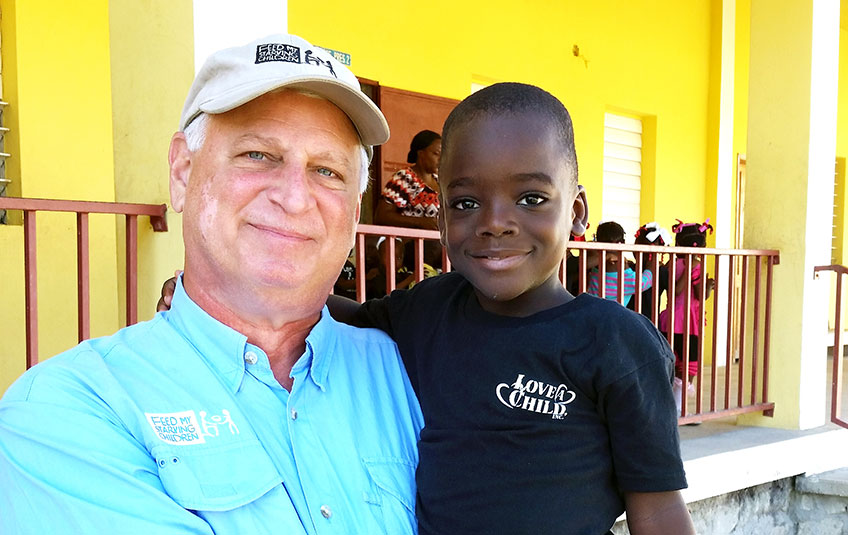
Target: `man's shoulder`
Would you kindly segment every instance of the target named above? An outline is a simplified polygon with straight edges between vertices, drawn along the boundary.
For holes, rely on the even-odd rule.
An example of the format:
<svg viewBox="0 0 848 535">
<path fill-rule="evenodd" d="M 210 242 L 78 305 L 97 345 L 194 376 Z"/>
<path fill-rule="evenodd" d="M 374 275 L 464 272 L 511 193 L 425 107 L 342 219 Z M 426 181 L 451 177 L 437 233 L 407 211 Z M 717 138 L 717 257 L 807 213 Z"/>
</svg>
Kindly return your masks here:
<svg viewBox="0 0 848 535">
<path fill-rule="evenodd" d="M 393 339 L 380 329 L 367 327 L 359 327 L 332 320 L 337 339 L 344 342 L 344 345 L 363 348 L 377 346 L 388 346 L 388 349 L 397 348 Z"/>
<path fill-rule="evenodd" d="M 101 387 L 106 387 L 112 379 L 114 370 L 132 368 L 142 361 L 147 365 L 155 365 L 151 360 L 157 353 L 148 351 L 151 347 L 151 341 L 161 337 L 151 332 L 162 328 L 164 322 L 159 314 L 154 319 L 123 328 L 111 335 L 83 341 L 76 346 L 43 361 L 28 370 L 10 386 L 3 397 L 3 401 L 48 400 L 55 397 L 61 397 L 70 392 L 83 393 L 88 390 L 95 391 Z"/>
</svg>

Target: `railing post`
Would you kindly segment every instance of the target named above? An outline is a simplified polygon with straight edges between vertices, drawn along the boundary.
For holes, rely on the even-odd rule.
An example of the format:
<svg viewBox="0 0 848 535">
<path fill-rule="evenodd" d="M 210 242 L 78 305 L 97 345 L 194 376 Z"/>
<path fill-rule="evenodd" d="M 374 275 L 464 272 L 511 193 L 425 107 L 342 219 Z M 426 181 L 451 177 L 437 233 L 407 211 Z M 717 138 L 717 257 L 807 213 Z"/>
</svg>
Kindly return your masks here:
<svg viewBox="0 0 848 535">
<path fill-rule="evenodd" d="M 90 302 L 89 251 L 89 226 L 88 214 L 80 211 L 77 215 L 77 297 L 78 319 L 78 341 L 81 342 L 90 337 Z"/>
<path fill-rule="evenodd" d="M 720 259 L 720 255 L 714 256 L 714 265 L 715 281 L 713 305 L 712 339 L 711 368 L 710 373 L 711 377 L 710 388 L 710 412 L 716 411 L 717 385 L 717 344 L 719 311 L 718 306 L 719 301 L 718 296 L 721 288 Z M 729 338 L 731 333 L 726 333 Z M 728 361 L 725 366 L 729 366 Z"/>
<path fill-rule="evenodd" d="M 763 360 L 763 379 L 762 400 L 763 404 L 769 401 L 768 389 L 769 367 L 771 322 L 773 275 L 773 266 L 779 262 L 779 257 L 769 256 L 768 258 L 766 280 L 766 297 L 764 327 Z M 773 417 L 774 412 L 773 408 L 763 411 L 764 416 Z"/>
<path fill-rule="evenodd" d="M 844 427 L 848 427 L 840 418 L 841 412 L 841 402 L 842 390 L 841 371 L 840 367 L 842 362 L 843 355 L 843 351 L 841 339 L 841 331 L 842 285 L 844 274 L 837 272 L 836 297 L 834 332 L 833 364 L 832 379 L 831 421 Z"/>
<path fill-rule="evenodd" d="M 363 234 L 357 233 L 356 238 L 355 254 L 357 267 L 355 276 L 357 301 L 363 303 L 366 298 L 366 277 L 365 242 L 365 235 Z"/>
<path fill-rule="evenodd" d="M 25 251 L 24 258 L 25 267 L 26 345 L 26 365 L 28 369 L 38 363 L 38 324 L 37 297 L 37 261 L 36 238 L 36 212 L 25 210 L 23 214 L 24 224 L 24 247 Z"/>
<path fill-rule="evenodd" d="M 739 358 L 737 382 L 737 407 L 742 407 L 743 403 L 744 370 L 745 362 L 745 338 L 744 334 L 747 321 L 748 261 L 748 256 L 742 256 L 742 271 L 740 317 L 740 332 L 741 338 L 739 346 Z"/>
<path fill-rule="evenodd" d="M 126 317 L 127 325 L 132 325 L 137 323 L 137 243 L 137 216 L 133 215 L 126 215 Z"/>
<path fill-rule="evenodd" d="M 755 286 L 754 297 L 752 334 L 753 338 L 751 360 L 751 378 L 750 382 L 751 386 L 750 403 L 752 404 L 756 403 L 758 371 L 759 342 L 760 334 L 760 298 L 761 270 L 762 258 L 756 255 L 755 260 L 756 264 L 755 271 Z"/>
</svg>

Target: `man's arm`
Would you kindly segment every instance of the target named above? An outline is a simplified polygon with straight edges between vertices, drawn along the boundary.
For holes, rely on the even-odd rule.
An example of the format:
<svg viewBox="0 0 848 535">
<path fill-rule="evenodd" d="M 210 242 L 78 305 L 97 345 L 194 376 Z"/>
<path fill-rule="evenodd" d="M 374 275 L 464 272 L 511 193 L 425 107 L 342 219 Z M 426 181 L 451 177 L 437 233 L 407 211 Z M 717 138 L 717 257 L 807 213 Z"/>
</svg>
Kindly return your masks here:
<svg viewBox="0 0 848 535">
<path fill-rule="evenodd" d="M 666 492 L 624 492 L 627 524 L 632 535 L 665 535 L 669 534 L 682 535 L 695 535 L 695 530 L 690 515 L 680 491 L 670 491 Z"/>
<path fill-rule="evenodd" d="M 165 492 L 159 477 L 156 463 L 145 447 L 105 410 L 96 410 L 97 400 L 82 384 L 74 384 L 60 374 L 55 374 L 37 389 L 26 379 L 10 387 L 0 406 L 0 533 L 30 534 L 67 533 L 186 534 L 212 534 L 212 529 L 203 519 L 180 506 Z M 34 381 L 42 380 L 42 373 Z"/>
</svg>

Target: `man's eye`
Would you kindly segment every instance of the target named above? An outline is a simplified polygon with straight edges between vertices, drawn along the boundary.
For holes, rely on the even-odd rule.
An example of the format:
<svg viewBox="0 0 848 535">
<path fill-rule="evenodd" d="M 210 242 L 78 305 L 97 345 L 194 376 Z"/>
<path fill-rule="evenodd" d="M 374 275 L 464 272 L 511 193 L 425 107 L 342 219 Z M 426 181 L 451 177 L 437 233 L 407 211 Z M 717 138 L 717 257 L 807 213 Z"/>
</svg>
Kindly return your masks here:
<svg viewBox="0 0 848 535">
<path fill-rule="evenodd" d="M 468 210 L 477 208 L 479 205 L 476 201 L 469 199 L 459 199 L 452 202 L 450 206 L 454 209 L 459 210 Z"/>
<path fill-rule="evenodd" d="M 519 205 L 533 206 L 537 206 L 543 204 L 548 200 L 546 198 L 540 195 L 536 194 L 527 194 L 517 201 Z"/>
<path fill-rule="evenodd" d="M 328 177 L 333 177 L 337 176 L 335 172 L 330 169 L 323 167 L 319 167 L 318 169 L 317 167 L 317 172 L 322 175 Z"/>
<path fill-rule="evenodd" d="M 265 155 L 261 152 L 257 151 L 251 151 L 247 152 L 247 157 L 252 160 L 260 161 L 264 159 L 265 159 Z"/>
</svg>

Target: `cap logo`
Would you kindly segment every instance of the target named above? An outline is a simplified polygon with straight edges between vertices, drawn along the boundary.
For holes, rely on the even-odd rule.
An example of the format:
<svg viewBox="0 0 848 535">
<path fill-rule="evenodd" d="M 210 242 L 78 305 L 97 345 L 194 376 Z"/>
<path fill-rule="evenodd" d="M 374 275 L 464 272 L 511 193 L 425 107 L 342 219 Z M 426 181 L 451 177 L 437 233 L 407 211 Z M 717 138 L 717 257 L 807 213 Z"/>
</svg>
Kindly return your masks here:
<svg viewBox="0 0 848 535">
<path fill-rule="evenodd" d="M 256 55 L 255 64 L 259 64 L 269 62 L 285 62 L 301 64 L 303 63 L 321 67 L 322 66 L 327 67 L 332 75 L 337 78 L 337 76 L 330 61 L 314 56 L 312 50 L 306 50 L 303 61 L 301 61 L 300 52 L 300 47 L 292 45 L 279 43 L 267 43 L 256 46 Z"/>
<path fill-rule="evenodd" d="M 307 50 L 305 54 L 305 62 L 309 64 L 320 66 L 326 66 L 329 70 L 332 75 L 337 78 L 337 76 L 333 69 L 330 61 L 324 61 L 317 57 L 312 56 L 312 50 Z"/>
<path fill-rule="evenodd" d="M 279 61 L 295 63 L 301 63 L 300 58 L 300 48 L 289 44 L 272 43 L 258 45 L 256 49 L 256 57 L 255 64 L 275 61 Z"/>
</svg>

